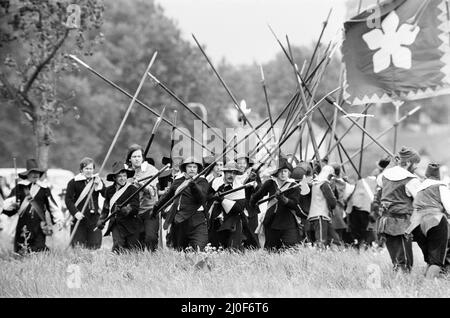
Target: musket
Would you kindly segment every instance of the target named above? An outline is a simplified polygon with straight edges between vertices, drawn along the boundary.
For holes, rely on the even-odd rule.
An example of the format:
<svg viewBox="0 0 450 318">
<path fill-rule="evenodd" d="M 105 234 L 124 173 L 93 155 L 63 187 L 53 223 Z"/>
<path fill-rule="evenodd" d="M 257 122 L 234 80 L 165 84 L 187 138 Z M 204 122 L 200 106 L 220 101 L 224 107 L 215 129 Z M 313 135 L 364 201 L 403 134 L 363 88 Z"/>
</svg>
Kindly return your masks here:
<svg viewBox="0 0 450 318">
<path fill-rule="evenodd" d="M 365 134 L 363 133 L 362 132 L 361 141 L 360 151 L 359 170 L 358 168 L 359 173 L 358 174 L 360 179 L 362 179 L 361 175 L 362 171 L 363 157 L 363 151 Z M 367 118 L 367 116 L 364 116 L 363 123 L 363 127 L 366 128 Z M 364 114 L 367 115 L 367 111 L 366 110 Z M 349 158 L 350 162 L 352 161 Z"/>
<path fill-rule="evenodd" d="M 411 116 L 421 108 L 421 106 L 417 106 L 417 107 L 413 109 L 404 116 L 401 119 L 400 117 L 399 121 L 395 123 L 400 123 L 405 120 Z M 395 124 L 386 129 L 377 136 L 374 138 L 379 139 L 394 128 L 395 126 Z M 364 150 L 374 143 L 375 142 L 371 141 L 364 146 L 362 150 Z M 351 155 L 350 155 L 349 159 L 351 159 L 358 155 L 361 151 L 360 149 L 359 151 Z M 349 161 L 348 160 L 343 163 L 344 164 L 345 164 Z"/>
<path fill-rule="evenodd" d="M 161 113 L 160 117 L 158 117 L 156 121 L 152 130 L 151 136 L 148 142 L 144 151 L 143 157 L 145 161 L 145 158 L 147 158 L 147 155 L 149 151 L 154 138 L 156 132 L 160 124 L 166 108 L 166 106 L 165 105 Z"/>
<path fill-rule="evenodd" d="M 278 193 L 268 197 L 269 198 L 262 199 L 255 204 L 258 205 L 259 205 L 266 202 L 271 200 L 275 198 L 279 195 L 287 192 L 293 189 L 297 188 L 301 186 L 301 183 L 297 183 L 293 186 L 283 190 Z"/>
<path fill-rule="evenodd" d="M 234 147 L 227 149 L 235 140 L 236 133 L 225 146 L 223 151 L 221 155 L 216 157 L 212 162 L 193 178 L 190 181 L 184 188 L 179 190 L 177 194 L 176 194 L 165 203 L 157 210 L 152 210 L 150 214 L 152 216 L 162 211 L 168 206 L 188 187 L 190 183 L 194 182 L 200 177 L 205 174 L 209 172 L 214 165 L 220 160 L 226 156 L 231 150 L 235 150 L 237 146 L 247 139 L 254 132 L 252 131 L 246 135 L 236 142 Z M 258 129 L 266 123 L 269 119 L 267 118 L 259 124 L 256 129 Z M 165 228 L 166 230 L 171 221 L 167 217 L 165 224 Z"/>
<path fill-rule="evenodd" d="M 217 192 L 218 196 L 222 197 L 227 195 L 249 187 L 253 186 L 253 181 L 251 182 L 249 182 L 241 186 L 231 189 L 230 190 L 219 193 L 218 194 Z"/>
<path fill-rule="evenodd" d="M 227 152 L 226 149 L 234 140 L 232 137 L 229 142 L 225 146 L 222 156 L 219 156 L 214 160 L 199 173 L 189 180 L 189 181 L 184 187 L 179 190 L 177 189 L 178 193 L 175 194 L 167 201 L 157 210 L 153 209 L 150 213 L 150 218 L 162 211 L 168 206 L 189 187 L 191 183 L 193 183 L 202 176 L 206 174 L 221 158 L 225 156 Z M 175 213 L 170 213 L 167 217 L 164 224 L 165 231 L 172 222 L 174 217 L 175 217 Z M 229 149 L 235 149 L 234 147 Z"/>
<path fill-rule="evenodd" d="M 210 66 L 217 77 L 228 94 L 232 100 L 235 107 L 240 113 L 241 114 L 244 121 L 248 123 L 249 127 L 254 131 L 256 136 L 260 142 L 264 142 L 263 141 L 249 120 L 239 105 L 236 99 L 214 66 L 196 38 L 194 34 L 192 34 L 192 36 L 198 47 Z M 269 151 L 267 148 L 265 150 Z"/>
<path fill-rule="evenodd" d="M 150 177 L 150 179 L 143 184 L 137 189 L 127 198 L 122 202 L 121 203 L 116 205 L 115 211 L 113 212 L 104 220 L 101 222 L 104 224 L 115 215 L 116 215 L 119 210 L 123 207 L 127 205 L 132 199 L 142 191 L 153 181 L 157 178 L 165 171 L 170 168 L 170 164 L 167 164 L 154 175 Z M 95 227 L 93 231 L 97 231 L 98 227 Z M 143 179 L 139 180 L 140 181 Z"/>
<path fill-rule="evenodd" d="M 118 85 L 111 81 L 75 56 L 73 55 L 67 55 L 73 60 L 87 69 L 92 73 L 104 81 L 111 86 L 116 89 L 129 98 L 131 99 L 135 98 L 133 96 Z M 157 117 L 161 117 L 163 121 L 175 129 L 176 129 L 182 134 L 203 148 L 211 152 L 213 152 L 202 144 L 203 143 L 194 138 L 188 133 L 187 133 L 181 129 L 177 128 L 174 124 L 159 114 L 150 107 L 138 99 L 136 97 L 135 101 L 136 103 L 150 112 Z"/>
<path fill-rule="evenodd" d="M 142 77 L 138 87 L 131 101 L 121 122 L 112 142 L 111 143 L 107 153 L 98 172 L 99 176 L 102 173 L 108 159 L 116 143 L 126 121 L 136 100 L 147 77 L 147 74 L 154 62 L 157 56 L 157 52 L 155 52 L 152 57 Z M 89 192 L 82 208 L 81 212 L 84 216 L 84 213 L 92 195 L 94 188 L 94 182 Z M 80 223 L 81 219 L 78 219 L 72 231 L 67 247 L 69 247 L 75 235 Z"/>
</svg>

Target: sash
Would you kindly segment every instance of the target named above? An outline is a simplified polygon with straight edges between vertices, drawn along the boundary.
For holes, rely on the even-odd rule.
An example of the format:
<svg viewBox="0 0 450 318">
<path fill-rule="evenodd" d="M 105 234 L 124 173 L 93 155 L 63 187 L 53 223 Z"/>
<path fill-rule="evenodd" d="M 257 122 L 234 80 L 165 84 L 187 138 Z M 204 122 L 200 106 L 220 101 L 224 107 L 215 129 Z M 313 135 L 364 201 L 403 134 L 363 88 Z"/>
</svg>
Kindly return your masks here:
<svg viewBox="0 0 450 318">
<path fill-rule="evenodd" d="M 267 210 L 268 210 L 273 206 L 278 203 L 278 199 L 276 197 L 272 199 L 268 202 Z M 287 190 L 291 184 L 291 182 L 286 182 L 279 188 L 281 192 L 282 191 Z"/>
<path fill-rule="evenodd" d="M 75 206 L 77 207 L 84 199 L 88 194 L 90 190 L 93 185 L 93 179 L 95 178 L 92 178 L 91 181 L 90 181 L 86 184 L 77 200 L 76 199 Z"/>
<path fill-rule="evenodd" d="M 31 201 L 32 201 L 39 190 L 40 188 L 40 186 L 36 185 L 32 185 L 30 190 L 28 191 L 30 192 L 26 191 L 30 195 L 26 195 L 20 206 L 18 211 L 19 217 L 21 216 L 30 205 Z M 43 217 L 42 220 L 44 220 Z"/>
<path fill-rule="evenodd" d="M 110 204 L 109 208 L 111 213 L 112 208 L 116 202 L 123 194 L 131 184 L 127 182 L 124 186 L 114 193 L 115 194 L 111 197 Z"/>
</svg>

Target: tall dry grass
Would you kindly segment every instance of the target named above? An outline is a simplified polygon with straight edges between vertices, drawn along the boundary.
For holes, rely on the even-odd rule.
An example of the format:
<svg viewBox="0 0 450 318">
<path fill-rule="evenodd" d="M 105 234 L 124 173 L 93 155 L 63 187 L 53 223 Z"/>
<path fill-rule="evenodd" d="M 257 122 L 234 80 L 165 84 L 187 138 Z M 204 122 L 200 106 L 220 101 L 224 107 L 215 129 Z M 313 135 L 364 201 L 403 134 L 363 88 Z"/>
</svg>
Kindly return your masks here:
<svg viewBox="0 0 450 318">
<path fill-rule="evenodd" d="M 446 277 L 436 280 L 426 280 L 423 275 L 425 268 L 421 253 L 415 246 L 415 265 L 411 274 L 393 273 L 388 253 L 385 249 L 377 252 L 373 250 L 358 252 L 352 249 L 342 251 L 332 250 L 320 251 L 306 247 L 300 247 L 280 253 L 269 253 L 263 250 L 248 251 L 243 254 L 230 252 L 182 253 L 171 250 L 161 250 L 154 253 L 140 252 L 116 255 L 105 249 L 91 251 L 79 248 L 33 254 L 23 257 L 4 255 L 0 258 L 0 297 L 227 297 L 364 297 L 450 297 L 450 282 Z M 371 263 L 380 267 L 381 288 L 372 288 L 368 282 Z M 68 281 L 72 277 L 67 271 L 73 263 L 80 269 L 80 288 L 70 288 Z"/>
</svg>

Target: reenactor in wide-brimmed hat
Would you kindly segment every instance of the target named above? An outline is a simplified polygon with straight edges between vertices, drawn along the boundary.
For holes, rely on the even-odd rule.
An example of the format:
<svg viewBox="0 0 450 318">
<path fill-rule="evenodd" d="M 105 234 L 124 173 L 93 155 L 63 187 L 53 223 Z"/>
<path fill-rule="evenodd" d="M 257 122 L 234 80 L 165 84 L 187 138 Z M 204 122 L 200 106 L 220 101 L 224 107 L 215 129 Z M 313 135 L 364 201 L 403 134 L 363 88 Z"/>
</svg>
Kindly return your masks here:
<svg viewBox="0 0 450 318">
<path fill-rule="evenodd" d="M 245 189 L 241 189 L 237 191 L 223 196 L 222 193 L 229 191 L 239 186 L 235 181 L 236 176 L 241 174 L 235 162 L 229 161 L 223 168 L 223 184 L 215 192 L 212 198 L 213 202 L 211 209 L 209 226 L 210 240 L 213 246 L 221 246 L 225 248 L 242 249 L 243 227 L 242 217 L 245 217 L 244 213 L 245 205 Z"/>
<path fill-rule="evenodd" d="M 206 201 L 209 184 L 204 177 L 200 177 L 193 181 L 192 180 L 203 168 L 202 161 L 193 157 L 189 157 L 184 159 L 180 166 L 180 170 L 183 174 L 175 179 L 168 191 L 157 203 L 154 208 L 157 211 L 176 194 L 178 195 L 172 204 L 166 216 L 166 221 L 170 226 L 169 230 L 170 234 L 171 245 L 176 249 L 183 250 L 189 247 L 202 250 L 206 245 L 208 241 L 208 233 L 206 212 L 203 206 Z M 182 191 L 179 196 L 178 191 Z"/>
<path fill-rule="evenodd" d="M 105 199 L 102 212 L 99 220 L 97 224 L 98 228 L 103 229 L 107 218 L 110 213 L 114 213 L 109 222 L 108 228 L 104 236 L 106 236 L 112 233 L 113 243 L 112 251 L 118 253 L 126 249 L 136 249 L 141 247 L 139 239 L 141 233 L 143 229 L 142 219 L 138 217 L 139 207 L 139 195 L 134 196 L 125 206 L 121 205 L 138 189 L 127 180 L 134 176 L 134 171 L 127 169 L 123 162 L 115 162 L 112 167 L 112 172 L 106 176 L 107 181 L 115 182 L 105 190 Z"/>
<path fill-rule="evenodd" d="M 299 203 L 300 197 L 300 189 L 297 187 L 292 187 L 296 182 L 290 178 L 293 169 L 291 164 L 285 158 L 281 157 L 278 162 L 278 166 L 272 177 L 263 183 L 259 190 L 253 194 L 250 201 L 250 205 L 255 207 L 258 201 L 268 194 L 275 197 L 269 201 L 265 215 L 261 225 L 257 230 L 258 233 L 262 226 L 264 230 L 265 240 L 265 249 L 279 249 L 283 247 L 289 247 L 293 246 L 299 242 L 299 228 L 300 220 L 295 211 L 296 207 Z"/>
<path fill-rule="evenodd" d="M 19 214 L 14 243 L 14 250 L 17 252 L 25 252 L 30 251 L 34 252 L 47 250 L 46 241 L 46 236 L 53 235 L 53 225 L 63 226 L 64 216 L 61 210 L 57 205 L 52 195 L 48 184 L 40 180 L 45 171 L 39 167 L 35 159 L 28 159 L 26 162 L 26 171 L 18 174 L 21 179 L 16 186 L 11 192 L 10 197 L 4 202 L 3 211 L 5 215 L 11 216 L 17 213 Z"/>
</svg>

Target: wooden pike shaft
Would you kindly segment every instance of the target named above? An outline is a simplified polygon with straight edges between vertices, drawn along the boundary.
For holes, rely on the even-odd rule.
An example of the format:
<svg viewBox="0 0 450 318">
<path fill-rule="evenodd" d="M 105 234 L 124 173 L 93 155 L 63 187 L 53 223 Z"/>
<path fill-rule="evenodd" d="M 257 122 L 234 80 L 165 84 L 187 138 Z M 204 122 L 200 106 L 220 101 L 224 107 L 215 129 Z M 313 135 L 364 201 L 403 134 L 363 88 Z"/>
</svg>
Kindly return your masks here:
<svg viewBox="0 0 450 318">
<path fill-rule="evenodd" d="M 198 47 L 212 69 L 213 71 L 232 100 L 236 108 L 241 114 L 245 122 L 247 122 L 250 128 L 254 131 L 255 135 L 261 143 L 263 141 L 257 132 L 252 124 L 248 119 L 244 112 L 243 112 L 236 99 L 222 78 L 214 66 L 196 38 L 194 34 L 192 34 L 192 36 Z M 265 149 L 269 152 L 267 148 Z"/>
<path fill-rule="evenodd" d="M 67 55 L 72 59 L 87 69 L 92 73 L 104 81 L 111 86 L 116 89 L 129 98 L 133 100 L 133 96 L 118 85 L 111 81 L 78 58 L 72 55 Z M 167 118 L 162 117 L 162 120 L 169 125 L 191 140 L 205 149 L 213 153 L 212 151 L 205 146 L 200 142 L 194 138 L 189 134 L 178 128 L 173 123 L 166 119 Z M 136 99 L 135 102 L 142 107 L 149 111 L 158 118 L 162 116 L 159 114 L 150 107 L 138 99 Z"/>
<path fill-rule="evenodd" d="M 352 123 L 343 134 L 339 138 L 328 151 L 325 156 L 328 156 L 341 141 L 350 131 L 354 126 L 355 124 Z M 374 104 L 368 104 L 364 110 L 365 111 L 366 111 Z M 357 118 L 357 122 L 359 119 L 360 118 Z M 336 110 L 337 112 L 337 109 Z"/>
<path fill-rule="evenodd" d="M 264 73 L 262 65 L 260 65 L 261 79 L 262 86 L 266 103 L 267 111 L 269 116 L 270 124 L 272 128 L 272 133 L 275 139 L 276 139 L 276 136 L 274 128 L 274 123 L 272 117 L 268 95 L 266 86 L 265 81 Z"/>
<path fill-rule="evenodd" d="M 310 60 L 310 63 L 306 72 L 306 76 L 308 75 L 310 68 L 312 65 L 317 51 L 319 46 L 320 46 L 321 40 L 323 36 L 325 30 L 328 24 L 329 19 L 332 11 L 332 9 L 331 8 L 326 19 L 323 23 L 323 26 L 317 42 L 314 49 L 312 56 Z"/>
<path fill-rule="evenodd" d="M 143 159 L 145 160 L 149 151 L 155 135 L 165 111 L 166 107 L 164 107 L 161 113 L 161 115 L 156 121 L 152 130 L 151 136 L 147 144 L 143 154 Z"/>
<path fill-rule="evenodd" d="M 142 77 L 138 87 L 132 99 L 122 120 L 111 144 L 99 170 L 98 175 L 102 173 L 104 168 L 115 145 L 121 132 L 135 102 L 140 92 L 147 77 L 147 72 L 149 71 L 155 60 L 158 52 L 155 52 L 152 57 L 149 63 L 145 72 Z M 81 212 L 83 215 L 90 200 L 94 189 L 94 182 L 88 194 L 84 204 L 81 210 Z M 76 223 L 73 229 L 68 243 L 68 247 L 69 247 L 75 235 L 80 223 L 81 219 L 76 221 Z"/>
<path fill-rule="evenodd" d="M 206 122 L 197 114 L 182 100 L 171 90 L 151 73 L 147 74 L 156 82 L 159 87 L 160 87 L 169 95 L 174 99 L 187 110 L 199 120 L 208 128 L 215 133 L 215 135 L 222 139 L 222 140 L 225 144 L 226 142 L 222 135 L 220 135 Z"/>
<path fill-rule="evenodd" d="M 422 107 L 418 106 L 406 114 L 406 115 L 399 119 L 399 123 L 405 120 L 411 116 L 421 108 Z M 390 127 L 386 129 L 377 136 L 374 138 L 379 139 L 394 128 L 395 126 L 395 124 Z M 372 141 L 368 143 L 363 147 L 363 150 L 367 149 L 370 146 L 375 142 L 373 141 Z M 351 155 L 349 159 L 352 159 L 359 154 L 360 154 L 361 150 L 359 150 L 359 151 Z M 349 161 L 348 160 L 343 163 L 344 164 L 345 164 Z"/>
<path fill-rule="evenodd" d="M 394 156 L 392 152 L 379 142 L 365 129 L 359 124 L 352 119 L 351 117 L 347 117 L 347 119 L 351 121 L 353 123 L 361 130 L 371 139 L 384 151 L 389 155 L 392 157 Z M 331 97 L 327 96 L 326 101 L 338 109 L 338 111 L 342 112 L 345 116 L 349 114 L 338 104 Z M 283 51 L 290 62 L 293 63 L 286 51 L 284 47 L 275 34 L 274 34 L 279 44 L 282 48 Z M 306 84 L 304 84 L 304 86 L 307 92 L 311 97 L 313 95 L 312 94 Z M 303 83 L 305 83 L 298 71 L 297 74 Z M 334 53 L 334 48 L 333 51 Z"/>
</svg>

